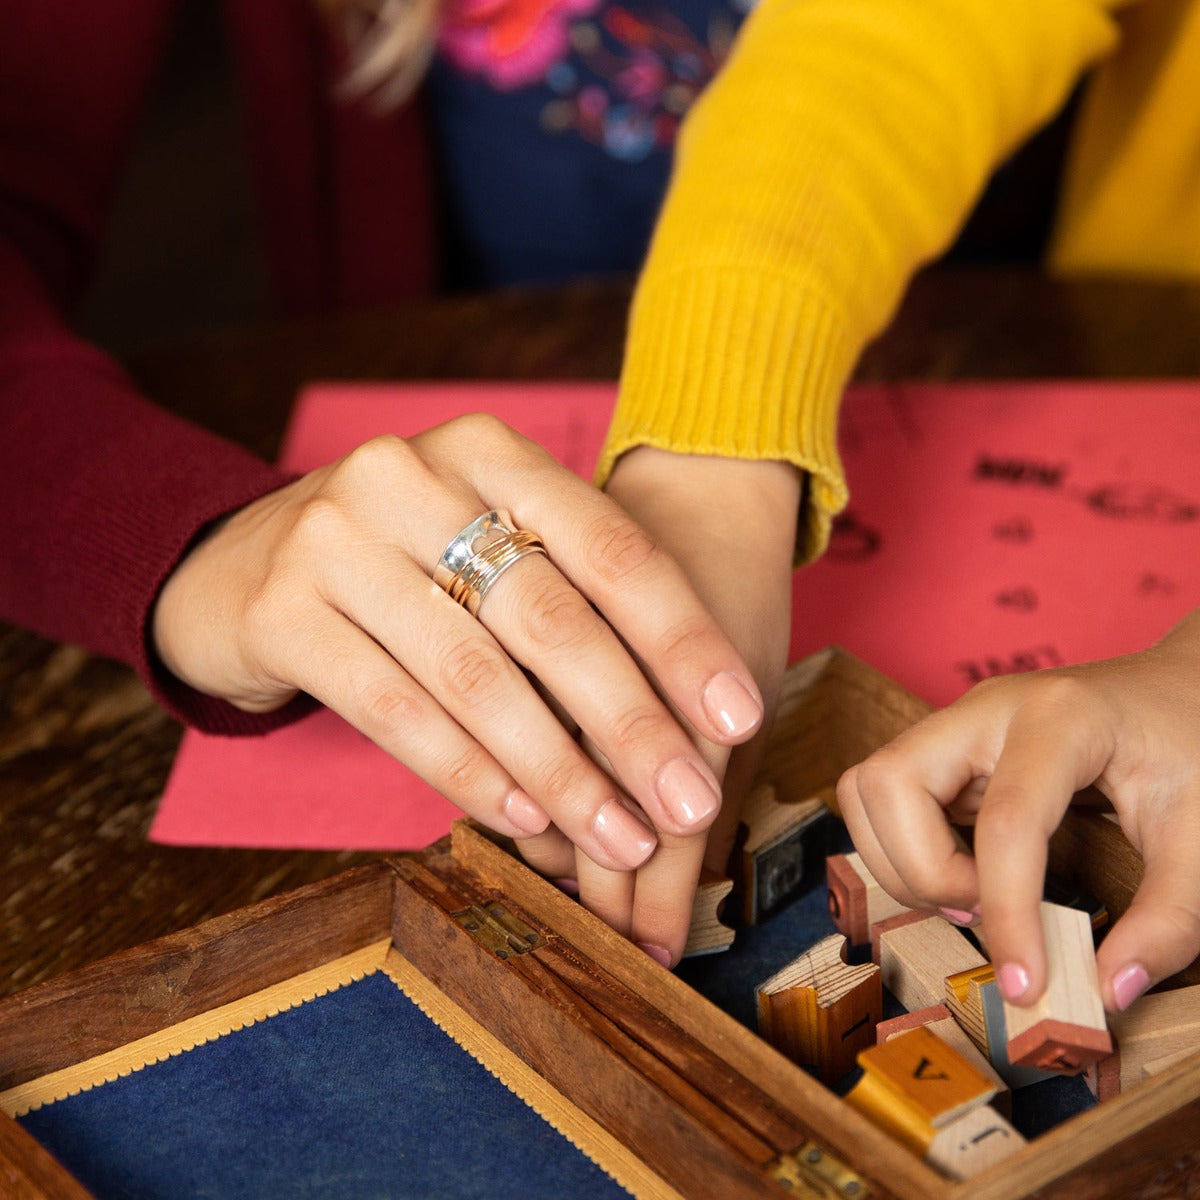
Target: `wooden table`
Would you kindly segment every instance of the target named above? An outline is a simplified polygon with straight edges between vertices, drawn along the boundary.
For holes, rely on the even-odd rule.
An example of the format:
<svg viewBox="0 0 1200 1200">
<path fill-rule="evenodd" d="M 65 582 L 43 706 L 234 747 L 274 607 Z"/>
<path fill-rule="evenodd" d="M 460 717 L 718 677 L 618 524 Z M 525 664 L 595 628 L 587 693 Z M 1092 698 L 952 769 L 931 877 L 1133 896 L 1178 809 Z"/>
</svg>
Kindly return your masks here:
<svg viewBox="0 0 1200 1200">
<path fill-rule="evenodd" d="M 113 952 L 342 869 L 369 856 L 358 854 L 195 849 L 151 846 L 143 840 L 182 731 L 158 709 L 130 670 L 0 624 L 0 995 Z M 616 282 L 558 291 L 521 290 L 485 297 L 455 298 L 373 314 L 215 334 L 192 345 L 130 356 L 128 366 L 156 400 L 267 455 L 274 454 L 296 387 L 313 378 L 616 378 L 629 288 Z M 872 379 L 942 379 L 1057 376 L 1095 378 L 1200 377 L 1200 287 L 1094 282 L 1060 285 L 1023 271 L 937 270 L 918 278 L 892 328 L 865 354 L 858 375 Z"/>
</svg>

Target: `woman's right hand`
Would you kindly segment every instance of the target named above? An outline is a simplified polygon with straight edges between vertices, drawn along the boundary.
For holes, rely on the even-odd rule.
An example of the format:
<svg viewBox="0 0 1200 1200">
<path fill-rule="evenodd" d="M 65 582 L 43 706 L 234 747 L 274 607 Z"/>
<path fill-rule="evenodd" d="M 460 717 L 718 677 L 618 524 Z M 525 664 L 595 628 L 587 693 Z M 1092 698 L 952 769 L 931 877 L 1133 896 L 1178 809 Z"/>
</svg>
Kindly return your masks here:
<svg viewBox="0 0 1200 1200">
<path fill-rule="evenodd" d="M 562 467 L 546 452 L 490 416 L 472 414 L 408 438 L 380 437 L 229 516 L 188 553 L 161 591 L 153 616 L 154 645 L 164 664 L 185 683 L 247 711 L 271 711 L 303 690 L 333 709 L 467 812 L 499 832 L 523 839 L 556 825 L 589 859 L 612 870 L 636 869 L 652 855 L 659 835 L 698 837 L 713 823 L 721 803 L 718 780 L 667 704 L 705 737 L 728 746 L 750 737 L 762 721 L 762 702 L 751 674 L 672 560 L 610 499 Z M 476 620 L 431 581 L 442 550 L 476 517 L 496 508 L 541 537 L 548 555 L 530 554 L 507 571 L 487 594 Z M 611 777 L 582 752 L 570 723 L 589 736 L 611 768 Z"/>
</svg>

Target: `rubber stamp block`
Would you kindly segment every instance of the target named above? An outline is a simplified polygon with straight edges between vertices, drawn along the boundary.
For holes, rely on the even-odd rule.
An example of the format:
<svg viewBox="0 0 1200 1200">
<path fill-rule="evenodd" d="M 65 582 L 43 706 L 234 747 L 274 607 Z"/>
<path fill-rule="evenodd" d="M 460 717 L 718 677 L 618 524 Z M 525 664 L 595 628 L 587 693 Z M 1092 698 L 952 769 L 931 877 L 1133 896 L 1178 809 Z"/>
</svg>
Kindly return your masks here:
<svg viewBox="0 0 1200 1200">
<path fill-rule="evenodd" d="M 859 1051 L 872 1044 L 882 1012 L 882 993 L 879 968 L 873 964 L 850 965 L 845 961 L 846 939 L 836 933 L 819 942 L 756 988 L 759 1032 L 768 1041 L 794 1061 L 816 1073 L 824 1082 L 835 1083 L 853 1068 Z"/>
<path fill-rule="evenodd" d="M 971 986 L 978 986 L 978 996 L 982 1007 L 988 1047 L 986 1053 L 995 1070 L 1013 1091 L 1054 1077 L 1056 1073 L 1032 1066 L 1016 1065 L 1009 1062 L 1004 1001 L 994 977 Z"/>
<path fill-rule="evenodd" d="M 881 1022 L 876 1028 L 877 1043 L 885 1042 L 913 1028 L 924 1027 L 935 1034 L 954 1049 L 981 1074 L 993 1083 L 996 1093 L 991 1102 L 993 1107 L 1006 1118 L 1011 1112 L 1011 1094 L 1006 1083 L 981 1051 L 976 1046 L 945 1005 L 938 1004 Z"/>
<path fill-rule="evenodd" d="M 991 1053 L 983 1003 L 983 989 L 989 986 L 995 991 L 995 971 L 991 963 L 985 963 L 950 975 L 945 980 L 945 1002 L 948 1009 L 980 1052 L 990 1059 Z"/>
<path fill-rule="evenodd" d="M 1110 1098 L 1189 1053 L 1200 1053 L 1200 984 L 1170 991 L 1145 994 L 1125 1011 L 1110 1018 L 1110 1030 L 1116 1046 L 1114 1053 L 1088 1068 L 1087 1082 L 1099 1101 Z"/>
<path fill-rule="evenodd" d="M 1012 1155 L 1027 1143 L 1025 1139 L 992 1105 L 981 1105 L 937 1130 L 925 1156 L 927 1162 L 952 1178 L 962 1180 L 977 1175 Z"/>
<path fill-rule="evenodd" d="M 729 948 L 735 937 L 735 930 L 721 921 L 721 907 L 733 888 L 733 882 L 730 878 L 705 870 L 701 876 L 693 904 L 692 918 L 684 951 L 685 957 L 721 952 Z"/>
<path fill-rule="evenodd" d="M 831 855 L 826 861 L 826 875 L 829 911 L 838 930 L 845 935 L 852 945 L 863 945 L 870 941 L 871 926 L 888 918 L 911 910 L 891 897 L 871 875 L 857 851 L 846 854 Z"/>
<path fill-rule="evenodd" d="M 957 927 L 938 916 L 925 913 L 906 912 L 877 923 L 872 927 L 873 958 L 880 966 L 883 983 L 907 1010 L 912 1011 L 945 1002 L 947 977 L 986 964 L 986 960 Z"/>
<path fill-rule="evenodd" d="M 1071 880 L 1050 871 L 1045 878 L 1042 899 L 1049 902 L 1082 910 L 1087 913 L 1094 935 L 1109 925 L 1109 915 L 1104 902 L 1076 885 Z"/>
<path fill-rule="evenodd" d="M 829 844 L 833 818 L 824 801 L 824 793 L 796 801 L 782 800 L 773 784 L 762 784 L 752 790 L 743 809 L 742 822 L 746 827 L 746 836 L 740 852 L 744 920 L 750 926 L 758 923 L 800 892 L 813 886 L 821 877 L 820 872 Z"/>
<path fill-rule="evenodd" d="M 1008 1059 L 1014 1065 L 1032 1066 L 1062 1074 L 1076 1074 L 1113 1052 L 1100 993 L 1091 924 L 1087 912 L 1042 901 L 1041 910 L 1048 962 L 1048 979 L 1044 995 L 1030 1007 L 1004 1003 Z"/>
<path fill-rule="evenodd" d="M 968 1062 L 962 1055 L 922 1025 L 860 1052 L 857 1060 L 864 1074 L 846 1096 L 848 1103 L 922 1156 L 926 1154 L 938 1130 L 980 1105 L 985 1105 L 995 1093 L 995 1085 Z"/>
</svg>

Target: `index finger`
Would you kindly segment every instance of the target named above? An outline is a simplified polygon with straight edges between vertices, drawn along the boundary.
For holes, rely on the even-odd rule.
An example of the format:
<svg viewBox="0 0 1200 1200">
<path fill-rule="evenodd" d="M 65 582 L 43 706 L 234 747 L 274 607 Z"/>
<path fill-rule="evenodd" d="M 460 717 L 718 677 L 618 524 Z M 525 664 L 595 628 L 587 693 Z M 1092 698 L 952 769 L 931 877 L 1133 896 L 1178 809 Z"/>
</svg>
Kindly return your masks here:
<svg viewBox="0 0 1200 1200">
<path fill-rule="evenodd" d="M 1046 986 L 1047 968 L 1040 904 L 1043 893 L 1049 841 L 1076 792 L 1094 780 L 1104 765 L 1098 742 L 1076 720 L 1062 718 L 1063 708 L 1056 707 L 1056 720 L 1043 704 L 1030 703 L 1015 711 L 976 819 L 975 846 L 983 922 L 1001 993 L 1011 1002 L 1028 1005 L 1038 999 Z"/>
<path fill-rule="evenodd" d="M 977 902 L 978 888 L 974 862 L 951 828 L 945 809 L 976 776 L 980 756 L 976 724 L 951 708 L 930 716 L 847 772 L 838 785 L 839 804 L 856 846 L 870 872 L 892 896 L 913 908 L 972 909 Z"/>
</svg>

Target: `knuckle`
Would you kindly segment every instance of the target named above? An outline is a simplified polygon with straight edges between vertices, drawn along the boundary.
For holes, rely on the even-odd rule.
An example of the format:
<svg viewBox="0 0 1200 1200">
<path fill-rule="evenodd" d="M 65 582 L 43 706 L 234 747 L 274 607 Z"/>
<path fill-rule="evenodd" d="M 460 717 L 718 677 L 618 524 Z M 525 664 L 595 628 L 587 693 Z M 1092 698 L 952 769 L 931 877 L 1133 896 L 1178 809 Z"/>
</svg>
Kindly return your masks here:
<svg viewBox="0 0 1200 1200">
<path fill-rule="evenodd" d="M 577 808 L 585 792 L 587 780 L 587 768 L 580 761 L 560 757 L 543 764 L 536 773 L 538 788 L 537 800 L 551 811 Z"/>
<path fill-rule="evenodd" d="M 714 629 L 708 619 L 701 614 L 685 619 L 675 624 L 663 637 L 660 649 L 664 657 L 670 660 L 694 661 L 705 658 L 705 642 L 710 644 Z"/>
<path fill-rule="evenodd" d="M 856 766 L 845 771 L 838 779 L 835 790 L 838 809 L 844 813 L 858 808 L 860 799 L 859 792 L 859 774 L 862 767 Z"/>
<path fill-rule="evenodd" d="M 661 553 L 652 538 L 634 521 L 616 509 L 603 513 L 591 522 L 583 542 L 586 566 L 598 577 L 608 582 L 615 582 L 642 570 Z"/>
<path fill-rule="evenodd" d="M 1036 704 L 1038 708 L 1052 715 L 1062 714 L 1072 716 L 1085 707 L 1091 696 L 1090 689 L 1084 680 L 1072 674 L 1055 674 L 1036 677 L 1037 691 Z"/>
<path fill-rule="evenodd" d="M 493 413 L 480 411 L 469 413 L 453 419 L 456 436 L 464 435 L 484 441 L 508 441 L 518 439 L 515 431 L 506 423 Z"/>
<path fill-rule="evenodd" d="M 922 865 L 916 865 L 906 875 L 903 882 L 910 895 L 910 907 L 922 909 L 931 909 L 937 907 L 944 898 L 944 880 L 940 879 L 933 871 Z"/>
<path fill-rule="evenodd" d="M 485 785 L 490 768 L 490 760 L 476 749 L 470 749 L 441 764 L 439 776 L 439 788 L 449 795 L 459 797 L 474 797 L 480 795 Z"/>
<path fill-rule="evenodd" d="M 1020 803 L 1019 797 L 1009 791 L 998 795 L 991 791 L 980 809 L 975 821 L 975 839 L 978 844 L 988 843 L 1002 845 L 1024 840 L 1029 830 L 1032 817 L 1027 808 Z"/>
<path fill-rule="evenodd" d="M 865 800 L 885 797 L 894 790 L 903 776 L 905 768 L 905 759 L 901 753 L 891 747 L 884 747 L 874 753 L 857 767 L 854 778 L 854 784 L 858 796 Z"/>
<path fill-rule="evenodd" d="M 405 439 L 393 434 L 384 434 L 376 436 L 361 444 L 347 454 L 338 465 L 338 475 L 353 481 L 378 478 L 381 474 L 392 474 L 399 465 L 419 461 L 419 457 Z"/>
<path fill-rule="evenodd" d="M 302 554 L 323 553 L 329 548 L 343 543 L 347 535 L 348 515 L 343 503 L 327 495 L 319 495 L 306 500 L 295 516 L 289 540 L 290 546 Z"/>
<path fill-rule="evenodd" d="M 530 599 L 521 611 L 526 633 L 535 645 L 559 649 L 579 645 L 594 636 L 599 619 L 580 594 L 568 586 L 546 588 Z"/>
<path fill-rule="evenodd" d="M 427 447 L 438 461 L 451 456 L 456 460 L 462 460 L 464 445 L 474 454 L 486 452 L 488 460 L 494 464 L 518 454 L 526 440 L 500 418 L 489 412 L 472 412 L 455 417 L 419 436 L 422 446 Z"/>
<path fill-rule="evenodd" d="M 400 734 L 418 727 L 425 715 L 425 707 L 412 688 L 393 680 L 366 685 L 361 694 L 361 727 L 363 732 L 373 740 L 385 743 L 394 740 Z"/>
<path fill-rule="evenodd" d="M 666 730 L 666 723 L 663 712 L 656 708 L 645 706 L 623 713 L 612 724 L 608 739 L 611 748 L 628 754 L 661 741 Z"/>
<path fill-rule="evenodd" d="M 486 702 L 494 696 L 509 674 L 507 661 L 494 645 L 480 638 L 469 638 L 450 647 L 440 662 L 440 675 L 443 686 L 459 701 L 475 706 Z"/>
<path fill-rule="evenodd" d="M 992 699 L 997 693 L 1003 694 L 1011 689 L 1017 677 L 1006 675 L 993 675 L 976 681 L 968 690 L 966 695 L 976 701 Z"/>
</svg>

